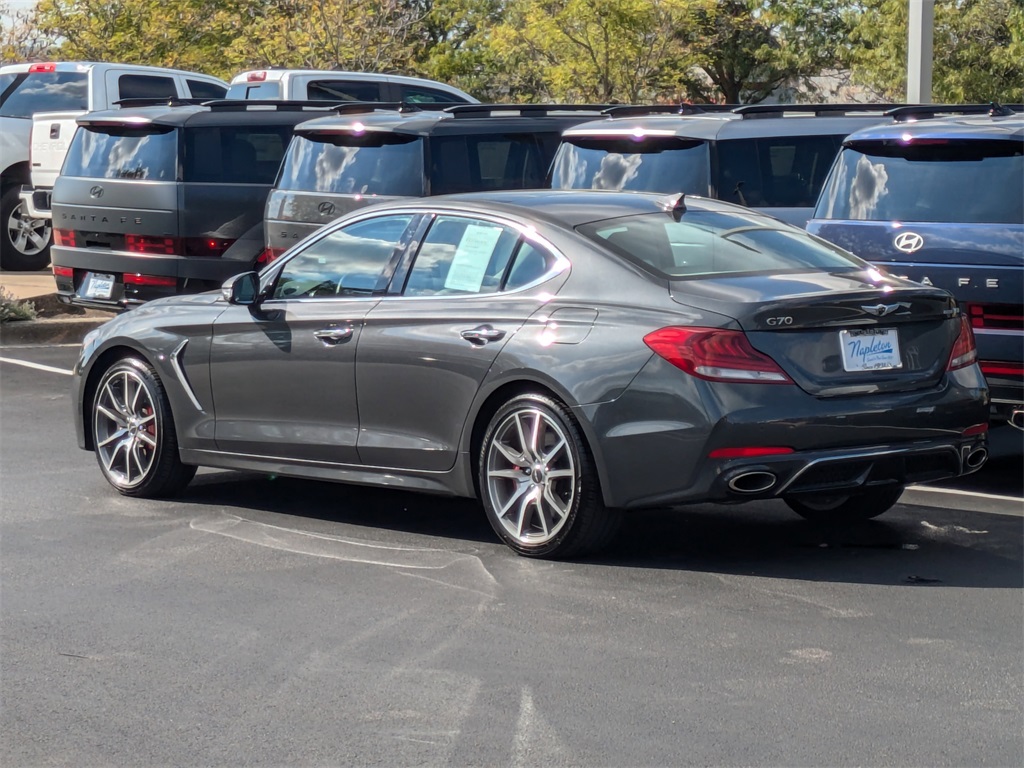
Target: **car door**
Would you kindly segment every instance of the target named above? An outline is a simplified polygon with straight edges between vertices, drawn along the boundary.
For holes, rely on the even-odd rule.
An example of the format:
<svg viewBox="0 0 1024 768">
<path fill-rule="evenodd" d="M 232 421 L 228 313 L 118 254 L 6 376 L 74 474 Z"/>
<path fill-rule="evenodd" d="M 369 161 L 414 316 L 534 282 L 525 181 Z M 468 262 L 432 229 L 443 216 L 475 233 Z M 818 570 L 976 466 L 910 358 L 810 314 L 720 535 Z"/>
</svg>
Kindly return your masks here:
<svg viewBox="0 0 1024 768">
<path fill-rule="evenodd" d="M 356 350 L 365 317 L 382 296 L 418 217 L 408 214 L 369 217 L 328 231 L 308 244 L 265 277 L 265 299 L 255 308 L 231 306 L 214 323 L 210 370 L 216 417 L 215 438 L 219 450 L 260 456 L 339 463 L 357 463 L 356 441 L 358 426 L 355 366 Z"/>
<path fill-rule="evenodd" d="M 454 466 L 467 414 L 480 386 L 500 350 L 538 308 L 550 297 L 551 282 L 568 264 L 535 238 L 530 240 L 513 224 L 470 216 L 447 214 L 435 217 L 408 271 L 399 295 L 391 295 L 374 306 L 367 316 L 360 340 L 356 378 L 360 413 L 359 458 L 366 465 L 442 472 Z"/>
</svg>

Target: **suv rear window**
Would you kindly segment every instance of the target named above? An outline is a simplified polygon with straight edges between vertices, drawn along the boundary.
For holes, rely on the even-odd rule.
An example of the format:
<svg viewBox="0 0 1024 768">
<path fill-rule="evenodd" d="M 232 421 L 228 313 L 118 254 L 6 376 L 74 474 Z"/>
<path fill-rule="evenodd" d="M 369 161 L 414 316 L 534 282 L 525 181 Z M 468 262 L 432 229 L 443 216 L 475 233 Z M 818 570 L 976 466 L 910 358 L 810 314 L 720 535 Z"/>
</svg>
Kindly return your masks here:
<svg viewBox="0 0 1024 768">
<path fill-rule="evenodd" d="M 669 193 L 683 191 L 695 194 L 708 194 L 708 146 L 706 142 L 675 137 L 658 137 L 641 139 L 594 137 L 567 137 L 558 151 L 553 164 L 551 187 L 555 189 L 601 189 L 660 192 Z"/>
<path fill-rule="evenodd" d="M 781 224 L 771 217 L 753 214 L 747 215 L 728 212 L 688 210 L 677 219 L 665 214 L 647 214 L 610 219 L 583 225 L 578 228 L 583 235 L 605 246 L 614 253 L 648 268 L 660 276 L 675 279 L 725 274 L 777 273 L 862 268 L 864 264 L 847 254 L 792 227 Z"/>
<path fill-rule="evenodd" d="M 75 133 L 61 172 L 63 175 L 92 178 L 141 179 L 172 181 L 176 180 L 177 162 L 177 148 L 176 133 L 171 127 L 89 127 L 83 126 Z"/>
<path fill-rule="evenodd" d="M 387 133 L 358 135 L 322 134 L 311 137 L 296 135 L 288 149 L 277 185 L 277 189 L 345 194 L 401 196 L 423 196 L 423 142 L 421 138 L 405 134 Z"/>
<path fill-rule="evenodd" d="M 815 212 L 815 218 L 848 220 L 1024 224 L 1024 155 L 1024 142 L 1002 140 L 962 140 L 930 139 L 926 143 L 892 144 L 877 142 L 858 142 L 842 151 Z"/>
<path fill-rule="evenodd" d="M 87 97 L 87 74 L 83 72 L 47 72 L 17 74 L 9 82 L 5 77 L 0 95 L 0 116 L 30 118 L 34 112 L 75 110 L 84 110 L 88 108 Z"/>
</svg>

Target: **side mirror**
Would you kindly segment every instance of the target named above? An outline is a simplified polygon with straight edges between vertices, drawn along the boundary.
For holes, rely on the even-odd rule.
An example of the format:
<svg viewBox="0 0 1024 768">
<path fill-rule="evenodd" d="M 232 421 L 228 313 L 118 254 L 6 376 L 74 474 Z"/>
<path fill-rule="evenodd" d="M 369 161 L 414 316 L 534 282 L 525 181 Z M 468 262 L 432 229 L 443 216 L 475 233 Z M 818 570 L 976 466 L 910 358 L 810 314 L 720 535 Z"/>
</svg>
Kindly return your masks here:
<svg viewBox="0 0 1024 768">
<path fill-rule="evenodd" d="M 229 278 L 222 286 L 222 296 L 230 303 L 236 305 L 251 306 L 257 304 L 259 300 L 260 280 L 258 273 L 254 272 L 245 272 Z"/>
</svg>

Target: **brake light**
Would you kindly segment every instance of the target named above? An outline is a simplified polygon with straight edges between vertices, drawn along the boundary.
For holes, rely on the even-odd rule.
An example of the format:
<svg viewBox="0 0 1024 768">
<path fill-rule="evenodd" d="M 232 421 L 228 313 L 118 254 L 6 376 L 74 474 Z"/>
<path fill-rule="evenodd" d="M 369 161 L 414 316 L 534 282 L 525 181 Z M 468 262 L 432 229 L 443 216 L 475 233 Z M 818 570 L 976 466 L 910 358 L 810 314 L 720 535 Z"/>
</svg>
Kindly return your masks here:
<svg viewBox="0 0 1024 768">
<path fill-rule="evenodd" d="M 994 376 L 1007 376 L 1019 378 L 1024 377 L 1024 365 L 1017 363 L 1013 363 L 990 361 L 981 361 L 980 366 L 983 374 Z"/>
<path fill-rule="evenodd" d="M 709 458 L 743 458 L 790 454 L 794 453 L 794 449 L 787 447 L 751 446 L 747 447 L 723 448 L 714 450 L 709 454 Z"/>
<path fill-rule="evenodd" d="M 259 255 L 255 261 L 255 266 L 258 268 L 269 264 L 279 257 L 284 253 L 285 249 L 281 248 L 266 247 Z"/>
<path fill-rule="evenodd" d="M 172 276 L 161 276 L 125 273 L 123 277 L 125 285 L 146 286 L 171 287 L 176 287 L 177 283 L 177 278 Z"/>
<path fill-rule="evenodd" d="M 652 350 L 671 364 L 690 374 L 706 380 L 778 384 L 793 383 L 789 377 L 774 360 L 754 349 L 742 331 L 697 327 L 667 327 L 651 333 L 644 337 L 644 341 Z"/>
<path fill-rule="evenodd" d="M 68 247 L 76 247 L 76 242 L 75 233 L 73 230 L 63 229 L 53 229 L 54 243 L 59 246 Z"/>
<path fill-rule="evenodd" d="M 1021 305 L 1003 304 L 989 304 L 965 303 L 964 310 L 969 316 L 971 326 L 975 329 L 1014 330 L 1024 330 L 1024 309 Z"/>
<path fill-rule="evenodd" d="M 29 70 L 30 73 L 51 73 L 56 71 L 56 63 L 51 62 L 49 63 L 37 63 L 30 65 Z"/>
<path fill-rule="evenodd" d="M 186 256 L 219 257 L 223 255 L 231 246 L 235 242 L 233 239 L 211 238 L 185 238 L 183 242 L 184 253 Z"/>
<path fill-rule="evenodd" d="M 127 234 L 125 238 L 126 251 L 149 255 L 176 255 L 178 251 L 178 238 Z"/>
<path fill-rule="evenodd" d="M 989 425 L 986 423 L 981 423 L 965 429 L 962 433 L 962 437 L 970 437 L 988 433 Z"/>
<path fill-rule="evenodd" d="M 266 71 L 255 71 L 247 73 L 246 80 L 249 82 L 261 82 L 266 80 L 267 75 Z"/>
<path fill-rule="evenodd" d="M 73 268 L 69 267 L 61 267 L 56 265 L 52 267 L 53 274 L 56 279 L 58 277 L 63 278 L 73 278 Z"/>
<path fill-rule="evenodd" d="M 960 332 L 953 346 L 946 370 L 956 370 L 970 365 L 976 362 L 977 356 L 975 341 L 971 327 L 965 315 L 961 315 Z"/>
</svg>

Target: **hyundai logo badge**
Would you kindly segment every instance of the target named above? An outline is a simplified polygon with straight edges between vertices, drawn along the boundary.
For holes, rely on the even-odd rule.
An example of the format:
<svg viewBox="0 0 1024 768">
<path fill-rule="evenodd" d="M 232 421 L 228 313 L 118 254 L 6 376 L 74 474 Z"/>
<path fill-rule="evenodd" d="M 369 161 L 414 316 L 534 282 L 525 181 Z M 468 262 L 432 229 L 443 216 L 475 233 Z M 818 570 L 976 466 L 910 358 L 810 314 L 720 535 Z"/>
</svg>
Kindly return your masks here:
<svg viewBox="0 0 1024 768">
<path fill-rule="evenodd" d="M 327 201 L 319 203 L 318 210 L 321 215 L 328 216 L 333 214 L 336 206 L 332 203 Z"/>
<path fill-rule="evenodd" d="M 91 187 L 89 193 L 91 197 L 95 198 L 99 198 L 103 196 L 104 190 L 102 186 L 97 185 Z"/>
<path fill-rule="evenodd" d="M 903 232 L 896 236 L 893 242 L 894 246 L 903 253 L 913 253 L 921 249 L 924 243 L 923 239 L 919 234 L 911 232 Z"/>
</svg>

